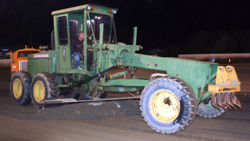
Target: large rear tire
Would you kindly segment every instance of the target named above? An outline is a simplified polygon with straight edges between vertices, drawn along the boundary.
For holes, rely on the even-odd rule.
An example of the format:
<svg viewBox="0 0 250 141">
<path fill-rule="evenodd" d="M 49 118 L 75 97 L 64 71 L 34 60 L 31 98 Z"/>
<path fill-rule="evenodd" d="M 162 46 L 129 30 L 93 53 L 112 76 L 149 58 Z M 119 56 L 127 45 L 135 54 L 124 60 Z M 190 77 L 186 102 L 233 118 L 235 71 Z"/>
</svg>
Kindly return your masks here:
<svg viewBox="0 0 250 141">
<path fill-rule="evenodd" d="M 152 81 L 146 86 L 142 92 L 140 103 L 140 107 L 141 113 L 144 118 L 144 120 L 154 131 L 169 134 L 173 134 L 185 129 L 191 124 L 195 117 L 197 105 L 195 95 L 191 87 L 187 83 L 180 79 L 175 77 L 167 77 L 165 78 L 158 78 Z"/>
<path fill-rule="evenodd" d="M 57 83 L 54 76 L 48 73 L 39 73 L 37 74 L 36 74 L 32 81 L 31 85 L 31 89 L 30 94 L 31 92 L 31 98 L 33 103 L 35 107 L 39 108 L 40 107 L 39 102 L 43 100 L 57 98 L 59 94 L 59 90 L 57 84 Z"/>
<path fill-rule="evenodd" d="M 32 78 L 30 74 L 24 71 L 19 71 L 17 72 L 16 72 L 12 75 L 10 87 L 11 96 L 17 104 L 22 105 L 26 105 L 30 103 L 31 102 L 30 93 L 30 85 Z"/>
<path fill-rule="evenodd" d="M 212 106 L 211 102 L 211 98 L 208 102 L 205 102 L 205 101 L 199 104 L 197 108 L 197 112 L 198 116 L 205 118 L 214 118 L 222 115 L 225 111 L 221 106 L 219 111 L 216 107 Z"/>
</svg>

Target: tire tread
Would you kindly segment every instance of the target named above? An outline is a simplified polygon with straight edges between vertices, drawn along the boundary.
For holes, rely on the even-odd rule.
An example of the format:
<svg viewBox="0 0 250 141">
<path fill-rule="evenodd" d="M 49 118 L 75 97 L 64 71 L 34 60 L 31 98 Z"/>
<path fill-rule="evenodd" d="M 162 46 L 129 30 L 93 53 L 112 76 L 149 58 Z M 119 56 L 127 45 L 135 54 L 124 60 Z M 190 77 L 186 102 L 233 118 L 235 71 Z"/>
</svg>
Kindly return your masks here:
<svg viewBox="0 0 250 141">
<path fill-rule="evenodd" d="M 168 77 L 170 76 L 163 78 L 158 78 L 151 82 L 146 86 L 142 92 L 140 103 L 140 108 L 141 114 L 144 119 L 144 120 L 151 128 L 157 132 L 159 132 L 169 134 L 173 134 L 185 129 L 191 124 L 195 117 L 196 109 L 197 105 L 195 95 L 193 91 L 189 85 L 184 81 L 178 78 L 174 77 Z M 167 82 L 172 84 L 177 87 L 182 94 L 180 101 L 182 98 L 184 102 L 185 101 L 183 106 L 185 107 L 183 113 L 183 115 L 179 122 L 179 124 L 173 124 L 175 125 L 169 127 L 165 127 L 160 125 L 155 124 L 149 117 L 150 113 L 149 111 L 145 110 L 148 103 L 146 103 L 146 96 L 144 96 L 147 91 L 149 91 L 150 88 L 155 85 L 159 85 L 163 84 L 160 82 Z"/>
</svg>

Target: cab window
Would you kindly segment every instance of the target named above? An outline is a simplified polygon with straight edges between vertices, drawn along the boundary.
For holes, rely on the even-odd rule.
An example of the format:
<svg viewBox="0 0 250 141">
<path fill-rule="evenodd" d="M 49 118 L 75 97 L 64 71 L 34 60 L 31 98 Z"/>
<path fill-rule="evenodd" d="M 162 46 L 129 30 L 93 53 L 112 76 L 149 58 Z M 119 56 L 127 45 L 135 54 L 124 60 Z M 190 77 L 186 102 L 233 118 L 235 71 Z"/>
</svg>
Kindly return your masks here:
<svg viewBox="0 0 250 141">
<path fill-rule="evenodd" d="M 59 38 L 59 45 L 65 46 L 63 45 L 68 45 L 68 40 L 67 25 L 67 17 L 65 16 L 61 16 L 63 17 L 58 17 L 58 22 L 57 20 L 58 24 Z"/>
</svg>

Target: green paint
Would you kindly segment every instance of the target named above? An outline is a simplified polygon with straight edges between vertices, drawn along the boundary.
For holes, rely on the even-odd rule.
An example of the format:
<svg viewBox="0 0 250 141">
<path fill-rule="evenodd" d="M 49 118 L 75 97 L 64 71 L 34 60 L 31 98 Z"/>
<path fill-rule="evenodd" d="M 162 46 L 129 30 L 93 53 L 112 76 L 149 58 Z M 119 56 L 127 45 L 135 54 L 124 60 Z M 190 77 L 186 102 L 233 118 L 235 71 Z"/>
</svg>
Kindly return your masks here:
<svg viewBox="0 0 250 141">
<path fill-rule="evenodd" d="M 132 86 L 139 87 L 146 86 L 150 81 L 151 80 L 136 79 L 117 79 L 115 80 L 110 80 L 105 84 L 107 85 L 103 84 L 103 85 L 108 86 Z"/>
<path fill-rule="evenodd" d="M 137 37 L 137 27 L 134 27 L 133 42 L 133 45 L 136 45 Z"/>
<path fill-rule="evenodd" d="M 121 76 L 127 77 L 125 76 L 128 74 L 128 70 L 125 71 L 116 73 L 110 76 L 112 80 L 113 79 L 117 78 Z"/>
<path fill-rule="evenodd" d="M 125 66 L 131 66 L 135 67 L 142 68 L 157 70 L 166 71 L 169 76 L 173 76 L 181 78 L 183 80 L 189 84 L 192 88 L 196 95 L 196 98 L 199 99 L 198 89 L 199 85 L 201 87 L 201 91 L 202 93 L 204 86 L 205 88 L 206 81 L 208 77 L 209 71 L 209 66 L 212 65 L 212 72 L 213 74 L 217 70 L 218 64 L 205 62 L 189 60 L 184 59 L 165 57 L 167 58 L 144 55 L 132 53 L 123 53 L 124 63 Z"/>
<path fill-rule="evenodd" d="M 140 87 L 130 86 L 98 86 L 97 89 L 101 91 L 116 92 L 133 92 L 142 91 L 144 88 L 144 86 Z"/>
<path fill-rule="evenodd" d="M 214 84 L 215 80 L 214 77 L 216 74 L 218 64 L 174 58 L 165 58 L 145 55 L 134 53 L 143 48 L 139 45 L 136 45 L 137 35 L 137 27 L 134 28 L 133 41 L 133 45 L 127 45 L 123 43 L 117 42 L 113 13 L 108 12 L 110 9 L 117 10 L 117 9 L 94 5 L 89 5 L 90 4 L 69 8 L 52 12 L 54 26 L 55 50 L 31 55 L 28 56 L 28 72 L 33 76 L 41 72 L 46 72 L 51 73 L 56 76 L 59 87 L 65 87 L 69 86 L 78 93 L 84 89 L 85 89 L 85 85 L 90 86 L 90 80 L 98 76 L 99 72 L 103 74 L 104 73 L 114 66 L 125 68 L 129 66 L 133 67 L 157 70 L 166 71 L 169 76 L 173 76 L 181 78 L 191 86 L 196 95 L 196 99 L 201 99 L 201 95 L 205 87 L 209 84 Z M 149 80 L 131 79 L 114 79 L 128 73 L 127 71 L 112 75 L 112 78 L 106 82 L 105 77 L 98 87 L 99 90 L 106 91 L 114 91 L 121 92 L 142 90 L 149 82 Z M 70 50 L 71 39 L 77 35 L 82 30 L 85 34 L 83 43 L 84 47 L 83 52 L 84 60 L 80 61 L 84 64 L 84 69 L 78 69 L 73 66 L 71 48 Z M 48 56 L 38 57 L 39 55 L 48 54 Z M 210 96 L 208 93 L 202 99 Z M 90 8 L 94 6 L 94 11 Z"/>
</svg>

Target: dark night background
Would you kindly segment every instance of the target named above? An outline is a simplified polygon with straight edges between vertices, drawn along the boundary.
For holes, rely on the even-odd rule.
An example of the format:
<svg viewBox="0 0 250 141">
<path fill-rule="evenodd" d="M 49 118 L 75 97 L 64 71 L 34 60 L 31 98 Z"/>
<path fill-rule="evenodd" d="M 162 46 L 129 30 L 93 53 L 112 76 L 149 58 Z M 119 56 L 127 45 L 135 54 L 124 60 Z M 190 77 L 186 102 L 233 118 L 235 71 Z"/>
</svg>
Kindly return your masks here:
<svg viewBox="0 0 250 141">
<path fill-rule="evenodd" d="M 160 54 L 162 56 L 177 56 L 178 54 L 197 53 L 250 53 L 250 0 L 243 1 L 239 0 L 232 1 L 228 0 L 139 0 L 104 0 L 17 0 L 0 0 L 0 15 L 1 19 L 0 28 L 0 46 L 7 46 L 14 50 L 24 47 L 25 44 L 31 46 L 31 42 L 36 49 L 40 45 L 50 45 L 50 34 L 53 28 L 53 23 L 51 13 L 52 11 L 90 3 L 93 3 L 119 9 L 115 17 L 117 33 L 119 42 L 123 42 L 130 44 L 132 40 L 133 30 L 134 25 L 138 27 L 138 43 L 144 47 L 144 53 L 157 48 L 163 50 Z"/>
</svg>

